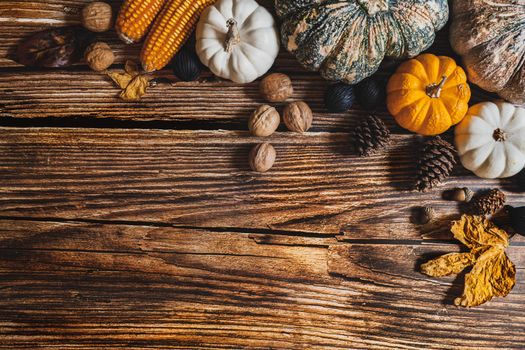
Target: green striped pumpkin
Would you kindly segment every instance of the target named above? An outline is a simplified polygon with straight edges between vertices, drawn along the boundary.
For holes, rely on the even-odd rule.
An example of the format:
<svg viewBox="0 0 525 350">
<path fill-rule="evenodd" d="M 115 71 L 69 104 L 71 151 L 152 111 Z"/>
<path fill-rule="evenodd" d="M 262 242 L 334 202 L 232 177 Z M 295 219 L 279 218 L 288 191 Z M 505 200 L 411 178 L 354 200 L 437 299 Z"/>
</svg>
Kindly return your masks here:
<svg viewBox="0 0 525 350">
<path fill-rule="evenodd" d="M 350 84 L 356 83 L 375 73 L 385 57 L 398 59 L 416 56 L 432 44 L 435 37 L 435 32 L 442 28 L 448 20 L 449 9 L 447 0 L 275 0 L 276 10 L 282 21 L 281 35 L 282 40 L 288 51 L 294 55 L 305 68 L 314 71 L 320 71 L 323 77 L 329 80 L 343 81 Z"/>
</svg>

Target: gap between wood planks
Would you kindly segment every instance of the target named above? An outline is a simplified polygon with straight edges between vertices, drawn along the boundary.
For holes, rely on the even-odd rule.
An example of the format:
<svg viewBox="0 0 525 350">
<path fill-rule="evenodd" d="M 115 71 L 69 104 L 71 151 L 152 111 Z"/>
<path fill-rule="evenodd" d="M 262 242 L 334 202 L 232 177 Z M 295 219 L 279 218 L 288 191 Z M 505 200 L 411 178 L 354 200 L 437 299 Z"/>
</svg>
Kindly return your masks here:
<svg viewBox="0 0 525 350">
<path fill-rule="evenodd" d="M 367 238 L 363 239 L 349 238 L 344 236 L 344 230 L 338 233 L 331 235 L 302 231 L 294 231 L 267 229 L 228 227 L 206 227 L 182 225 L 178 225 L 161 222 L 141 221 L 113 220 L 81 219 L 67 219 L 54 217 L 42 218 L 26 217 L 0 216 L 0 221 L 8 221 L 6 220 L 16 221 L 50 223 L 77 224 L 118 225 L 159 228 L 167 228 L 206 231 L 214 233 L 233 233 L 249 235 L 257 244 L 282 245 L 274 242 L 266 242 L 258 237 L 264 235 L 307 238 L 315 238 L 326 240 L 327 244 L 290 244 L 300 246 L 325 246 L 353 244 L 364 245 L 370 244 L 375 245 L 404 246 L 410 246 L 439 244 L 459 245 L 459 242 L 453 239 L 401 239 Z M 511 245 L 517 247 L 521 247 L 525 246 L 525 241 L 511 241 Z M 0 247 L 0 249 L 9 249 L 5 248 Z"/>
</svg>

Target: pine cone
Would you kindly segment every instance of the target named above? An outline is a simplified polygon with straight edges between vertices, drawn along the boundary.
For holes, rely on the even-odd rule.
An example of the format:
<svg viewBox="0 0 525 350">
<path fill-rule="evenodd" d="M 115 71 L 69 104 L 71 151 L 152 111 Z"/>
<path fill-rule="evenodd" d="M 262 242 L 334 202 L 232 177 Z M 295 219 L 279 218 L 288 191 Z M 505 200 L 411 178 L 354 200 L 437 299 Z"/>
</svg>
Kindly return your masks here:
<svg viewBox="0 0 525 350">
<path fill-rule="evenodd" d="M 493 189 L 489 191 L 475 197 L 472 201 L 470 207 L 472 214 L 479 215 L 490 215 L 495 213 L 501 209 L 504 205 L 506 200 L 506 196 L 501 190 L 497 189 Z"/>
<path fill-rule="evenodd" d="M 457 162 L 456 157 L 457 152 L 452 145 L 438 136 L 424 143 L 424 145 L 417 166 L 417 178 L 415 187 L 418 191 L 423 192 L 431 189 L 440 183 L 449 176 Z"/>
<path fill-rule="evenodd" d="M 380 149 L 388 145 L 390 138 L 390 132 L 382 120 L 375 116 L 369 116 L 356 127 L 353 134 L 354 138 L 355 148 L 357 152 L 360 156 L 367 156 L 371 155 Z"/>
</svg>

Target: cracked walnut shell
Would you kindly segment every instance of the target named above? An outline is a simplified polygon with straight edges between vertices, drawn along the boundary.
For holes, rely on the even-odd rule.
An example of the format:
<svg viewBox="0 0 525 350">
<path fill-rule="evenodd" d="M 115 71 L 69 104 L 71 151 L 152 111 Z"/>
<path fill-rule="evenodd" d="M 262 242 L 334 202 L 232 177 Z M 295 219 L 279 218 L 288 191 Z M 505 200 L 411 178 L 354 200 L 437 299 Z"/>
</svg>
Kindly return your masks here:
<svg viewBox="0 0 525 350">
<path fill-rule="evenodd" d="M 260 86 L 260 91 L 262 95 L 267 101 L 272 102 L 284 102 L 293 95 L 293 87 L 291 79 L 287 75 L 280 73 L 274 73 L 267 76 L 261 81 Z"/>
<path fill-rule="evenodd" d="M 96 1 L 86 5 L 82 10 L 82 25 L 87 29 L 93 32 L 99 33 L 108 31 L 112 28 L 113 24 L 113 12 L 111 6 L 104 2 Z"/>
<path fill-rule="evenodd" d="M 248 126 L 250 131 L 252 135 L 260 137 L 264 137 L 272 135 L 277 129 L 280 123 L 280 116 L 278 112 L 275 108 L 268 105 L 261 105 L 254 111 L 249 120 Z"/>
<path fill-rule="evenodd" d="M 114 63 L 115 59 L 114 53 L 111 49 L 108 44 L 101 42 L 95 42 L 89 46 L 86 50 L 85 55 L 85 59 L 90 68 L 96 71 L 102 71 L 110 67 Z"/>
<path fill-rule="evenodd" d="M 312 111 L 308 105 L 305 102 L 299 101 L 297 102 L 293 102 L 287 105 L 284 109 L 283 114 L 283 118 L 285 123 L 287 127 L 290 131 L 302 133 L 308 131 L 312 125 L 313 119 L 313 115 Z"/>
<path fill-rule="evenodd" d="M 250 167 L 253 171 L 260 172 L 265 172 L 269 170 L 273 165 L 276 159 L 276 152 L 273 146 L 269 143 L 266 142 L 255 145 L 250 152 L 249 157 L 249 163 Z"/>
</svg>

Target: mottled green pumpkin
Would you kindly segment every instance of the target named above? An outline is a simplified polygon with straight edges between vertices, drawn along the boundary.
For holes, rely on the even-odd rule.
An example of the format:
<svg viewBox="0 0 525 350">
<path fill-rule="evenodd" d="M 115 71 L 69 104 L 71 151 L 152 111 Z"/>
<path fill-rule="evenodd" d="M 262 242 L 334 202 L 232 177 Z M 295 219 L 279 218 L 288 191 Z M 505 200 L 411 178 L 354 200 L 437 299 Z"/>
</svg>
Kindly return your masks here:
<svg viewBox="0 0 525 350">
<path fill-rule="evenodd" d="M 282 40 L 285 46 L 307 70 L 320 71 L 324 78 L 354 84 L 375 73 L 385 57 L 400 59 L 416 56 L 433 43 L 436 32 L 444 26 L 448 19 L 449 10 L 447 0 L 275 0 L 276 10 L 283 23 L 281 28 Z"/>
</svg>

